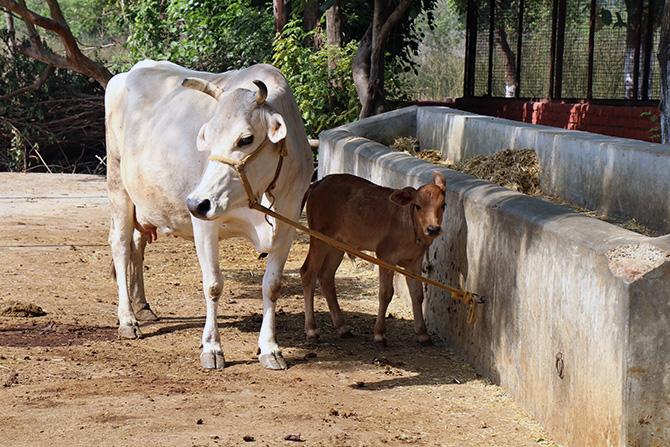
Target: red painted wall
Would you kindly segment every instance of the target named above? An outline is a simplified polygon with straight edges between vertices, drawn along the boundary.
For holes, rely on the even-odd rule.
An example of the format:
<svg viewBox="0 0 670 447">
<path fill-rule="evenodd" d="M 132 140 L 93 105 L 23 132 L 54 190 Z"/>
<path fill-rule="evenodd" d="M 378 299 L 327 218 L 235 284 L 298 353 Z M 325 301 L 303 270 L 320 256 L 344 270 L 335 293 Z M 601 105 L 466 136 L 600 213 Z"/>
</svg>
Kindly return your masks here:
<svg viewBox="0 0 670 447">
<path fill-rule="evenodd" d="M 658 123 L 653 121 L 650 116 L 641 116 L 646 112 L 659 117 L 658 101 L 632 102 L 565 101 L 543 100 L 534 101 L 525 99 L 479 98 L 460 98 L 445 102 L 421 102 L 420 105 L 443 105 L 474 113 L 530 123 L 592 132 L 612 136 L 659 142 Z"/>
</svg>

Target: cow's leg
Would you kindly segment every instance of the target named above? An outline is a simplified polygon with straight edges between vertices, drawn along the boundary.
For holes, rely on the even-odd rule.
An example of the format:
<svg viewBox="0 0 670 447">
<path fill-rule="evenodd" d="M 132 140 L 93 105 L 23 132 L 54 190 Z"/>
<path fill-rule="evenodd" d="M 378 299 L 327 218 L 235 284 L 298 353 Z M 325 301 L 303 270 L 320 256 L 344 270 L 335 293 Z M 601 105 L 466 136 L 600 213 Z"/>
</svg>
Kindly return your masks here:
<svg viewBox="0 0 670 447">
<path fill-rule="evenodd" d="M 145 248 L 147 244 L 147 237 L 140 232 L 135 230 L 133 234 L 132 249 L 131 249 L 129 269 L 130 281 L 130 292 L 131 304 L 136 316 L 137 320 L 142 321 L 157 321 L 158 317 L 151 309 L 145 298 L 145 294 L 143 276 L 143 264 Z"/>
<path fill-rule="evenodd" d="M 382 347 L 386 346 L 385 329 L 385 323 L 386 313 L 394 292 L 393 283 L 393 272 L 381 267 L 379 269 L 379 303 L 378 312 L 373 333 L 375 347 Z"/>
<path fill-rule="evenodd" d="M 202 351 L 200 357 L 202 367 L 206 369 L 223 369 L 225 365 L 224 355 L 220 342 L 220 335 L 218 331 L 217 316 L 218 302 L 223 290 L 223 280 L 219 266 L 219 236 L 220 222 L 214 221 L 206 221 L 196 218 L 192 218 L 196 250 L 202 274 L 202 281 L 206 307 L 206 319 L 202 337 Z"/>
<path fill-rule="evenodd" d="M 112 170 L 108 174 L 108 187 L 112 216 L 109 238 L 118 289 L 118 301 L 117 314 L 119 323 L 118 334 L 119 338 L 128 338 L 133 339 L 141 337 L 141 332 L 136 318 L 130 303 L 129 290 L 135 286 L 131 283 L 133 279 L 129 272 L 134 227 L 133 218 L 133 204 L 125 191 L 122 187 L 119 178 L 114 176 L 119 174 Z M 128 280 L 130 275 L 130 285 Z"/>
<path fill-rule="evenodd" d="M 345 324 L 343 314 L 337 300 L 335 281 L 335 274 L 343 258 L 344 252 L 330 247 L 328 247 L 328 254 L 327 254 L 320 272 L 318 276 L 322 291 L 326 299 L 329 309 L 332 322 L 335 329 L 338 335 L 343 338 L 348 338 L 352 336 L 351 329 Z"/>
<path fill-rule="evenodd" d="M 414 319 L 414 329 L 418 340 L 421 345 L 426 346 L 432 345 L 431 337 L 428 335 L 423 314 L 422 306 L 424 299 L 423 287 L 421 282 L 407 277 L 406 281 L 409 291 L 412 303 L 412 307 Z M 419 258 L 414 264 L 408 267 L 411 271 L 417 274 L 421 274 L 422 258 Z"/>
<path fill-rule="evenodd" d="M 283 271 L 294 235 L 294 229 L 289 229 L 285 234 L 276 236 L 276 240 L 283 241 L 272 248 L 267 258 L 266 268 L 262 283 L 263 306 L 263 319 L 259 336 L 259 360 L 262 366 L 269 369 L 278 370 L 287 369 L 287 365 L 276 341 L 275 328 L 275 313 L 276 301 L 279 296 Z"/>
<path fill-rule="evenodd" d="M 310 236 L 310 243 L 308 253 L 304 263 L 300 270 L 304 296 L 305 322 L 305 332 L 308 340 L 313 341 L 318 340 L 320 334 L 318 330 L 314 313 L 314 294 L 317 276 L 322 266 L 326 252 L 322 242 Z"/>
</svg>

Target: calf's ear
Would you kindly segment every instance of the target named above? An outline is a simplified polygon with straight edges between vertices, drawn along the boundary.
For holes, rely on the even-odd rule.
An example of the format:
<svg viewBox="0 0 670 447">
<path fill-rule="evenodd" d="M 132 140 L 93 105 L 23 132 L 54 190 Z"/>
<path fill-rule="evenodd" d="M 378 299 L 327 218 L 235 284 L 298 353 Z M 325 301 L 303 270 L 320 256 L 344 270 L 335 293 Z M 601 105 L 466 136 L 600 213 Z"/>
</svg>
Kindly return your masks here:
<svg viewBox="0 0 670 447">
<path fill-rule="evenodd" d="M 410 204 L 414 199 L 416 197 L 417 191 L 414 187 L 406 187 L 399 190 L 394 191 L 388 198 L 394 203 L 401 206 L 406 206 Z"/>
<path fill-rule="evenodd" d="M 433 180 L 434 184 L 440 188 L 443 192 L 446 191 L 446 181 L 442 173 L 435 171 L 437 172 L 433 172 Z"/>
<path fill-rule="evenodd" d="M 205 140 L 205 134 L 207 126 L 206 122 L 200 129 L 200 130 L 197 137 L 196 146 L 199 152 L 200 151 L 208 151 L 210 150 Z"/>
<path fill-rule="evenodd" d="M 276 113 L 272 113 L 268 120 L 268 137 L 272 143 L 276 143 L 282 140 L 286 137 L 287 133 L 286 125 L 283 118 L 280 114 Z"/>
</svg>

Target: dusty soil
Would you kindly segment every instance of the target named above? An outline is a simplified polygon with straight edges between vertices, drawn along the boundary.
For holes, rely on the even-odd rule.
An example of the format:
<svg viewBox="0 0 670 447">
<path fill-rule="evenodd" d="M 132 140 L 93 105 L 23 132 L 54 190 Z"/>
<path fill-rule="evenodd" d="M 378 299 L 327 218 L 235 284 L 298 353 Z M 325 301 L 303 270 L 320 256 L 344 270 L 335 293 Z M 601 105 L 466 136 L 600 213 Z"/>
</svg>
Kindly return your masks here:
<svg viewBox="0 0 670 447">
<path fill-rule="evenodd" d="M 103 183 L 99 177 L 0 174 L 0 308 L 13 302 L 39 305 L 48 315 L 30 318 L 0 316 L 0 445 L 98 445 L 102 446 L 139 445 L 163 446 L 268 445 L 351 446 L 366 445 L 521 446 L 552 445 L 539 425 L 513 403 L 506 392 L 478 375 L 437 340 L 435 347 L 423 348 L 414 342 L 409 315 L 398 302 L 392 303 L 388 323 L 389 349 L 375 353 L 370 336 L 376 309 L 376 280 L 373 271 L 345 260 L 337 276 L 342 306 L 357 336 L 344 341 L 334 337 L 323 299 L 316 298 L 323 342 L 316 347 L 304 344 L 301 290 L 297 273 L 308 247 L 303 237 L 295 244 L 287 266 L 283 294 L 278 305 L 278 335 L 291 368 L 282 372 L 262 370 L 254 355 L 261 318 L 260 281 L 264 265 L 249 244 L 241 240 L 227 241 L 221 248 L 222 267 L 226 282 L 219 323 L 228 367 L 222 371 L 203 371 L 199 366 L 199 339 L 204 320 L 204 307 L 197 264 L 192 242 L 162 237 L 147 250 L 145 274 L 148 297 L 162 321 L 141 327 L 146 337 L 137 341 L 116 340 L 115 323 L 116 290 L 109 276 L 110 255 L 105 243 L 108 219 Z"/>
</svg>

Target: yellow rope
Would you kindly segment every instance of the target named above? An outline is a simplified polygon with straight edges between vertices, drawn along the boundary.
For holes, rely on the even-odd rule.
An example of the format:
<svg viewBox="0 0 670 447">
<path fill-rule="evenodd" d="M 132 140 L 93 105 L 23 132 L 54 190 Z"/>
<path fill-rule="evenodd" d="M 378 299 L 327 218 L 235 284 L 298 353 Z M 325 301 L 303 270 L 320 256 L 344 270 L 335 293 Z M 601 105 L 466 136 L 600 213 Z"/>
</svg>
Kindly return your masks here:
<svg viewBox="0 0 670 447">
<path fill-rule="evenodd" d="M 249 207 L 270 216 L 312 236 L 336 248 L 384 268 L 396 272 L 413 279 L 439 288 L 449 292 L 453 300 L 459 300 L 469 307 L 467 322 L 473 326 L 477 318 L 476 305 L 483 303 L 483 299 L 477 294 L 452 287 L 415 273 L 402 267 L 394 265 L 375 257 L 369 255 L 351 246 L 305 226 L 274 211 L 260 204 L 245 174 L 246 164 L 258 155 L 264 146 L 264 141 L 258 148 L 241 160 L 234 160 L 224 156 L 212 155 L 208 159 L 223 163 L 233 167 L 240 177 L 249 201 Z M 285 145 L 281 144 L 279 153 L 280 159 L 272 182 L 265 192 L 270 193 L 278 178 L 281 170 L 283 157 L 287 155 Z"/>
</svg>

